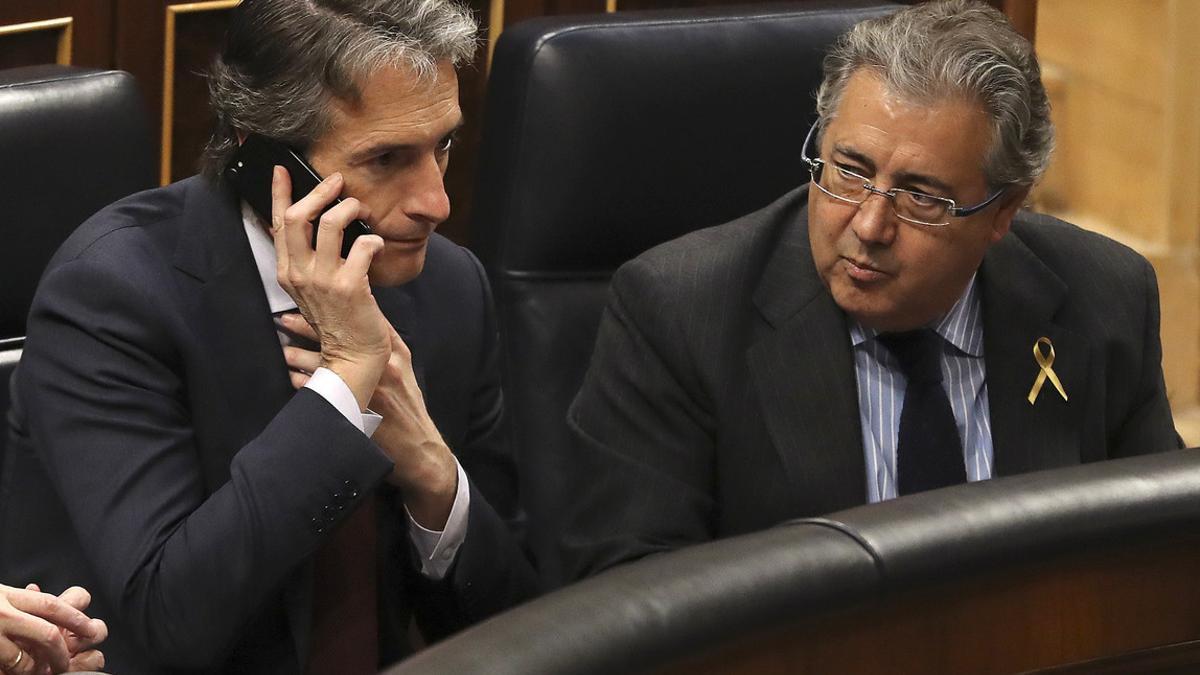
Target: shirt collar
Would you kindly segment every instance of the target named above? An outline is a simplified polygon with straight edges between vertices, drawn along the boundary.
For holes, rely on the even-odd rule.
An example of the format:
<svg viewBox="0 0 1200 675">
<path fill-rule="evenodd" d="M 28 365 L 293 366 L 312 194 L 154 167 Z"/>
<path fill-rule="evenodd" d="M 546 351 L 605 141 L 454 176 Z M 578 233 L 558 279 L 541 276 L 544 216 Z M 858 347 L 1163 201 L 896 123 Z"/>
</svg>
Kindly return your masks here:
<svg viewBox="0 0 1200 675">
<path fill-rule="evenodd" d="M 255 262 L 266 294 L 270 311 L 274 314 L 297 309 L 297 305 L 278 282 L 276 254 L 273 240 L 266 226 L 247 204 L 242 202 L 242 219 Z"/>
<path fill-rule="evenodd" d="M 981 310 L 978 290 L 977 275 L 973 275 L 962 295 L 951 309 L 933 328 L 939 335 L 966 354 L 977 357 L 983 356 L 983 333 L 981 323 Z"/>
<path fill-rule="evenodd" d="M 976 274 L 972 276 L 965 290 L 950 310 L 941 318 L 930 323 L 929 326 L 944 339 L 961 351 L 971 356 L 983 357 L 983 336 L 980 323 L 981 311 Z M 849 328 L 852 345 L 856 347 L 878 336 L 878 331 L 862 325 L 851 318 Z"/>
</svg>

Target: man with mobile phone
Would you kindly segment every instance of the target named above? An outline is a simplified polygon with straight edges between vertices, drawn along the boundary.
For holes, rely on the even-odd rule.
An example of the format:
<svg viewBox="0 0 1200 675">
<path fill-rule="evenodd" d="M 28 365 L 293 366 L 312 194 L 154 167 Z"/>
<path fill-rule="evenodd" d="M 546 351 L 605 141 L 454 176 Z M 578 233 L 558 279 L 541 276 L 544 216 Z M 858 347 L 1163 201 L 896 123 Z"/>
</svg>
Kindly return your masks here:
<svg viewBox="0 0 1200 675">
<path fill-rule="evenodd" d="M 536 577 L 520 543 L 513 463 L 504 428 L 494 320 L 486 277 L 473 255 L 434 233 L 451 208 L 442 184 L 454 133 L 461 123 L 455 68 L 474 54 L 476 26 L 466 9 L 448 0 L 247 0 L 234 10 L 225 48 L 210 73 L 211 102 L 219 119 L 199 176 L 127 198 L 95 214 L 63 246 L 45 271 L 28 323 L 28 339 L 14 386 L 12 462 L 3 475 L 0 579 L 41 581 L 48 590 L 80 582 L 96 592 L 92 610 L 112 631 L 104 652 L 114 672 L 372 673 L 409 653 L 409 617 L 433 640 L 532 595 Z M 257 213 L 222 175 L 242 142 L 253 133 L 296 149 L 325 180 L 293 200 L 292 175 L 278 166 L 269 172 L 270 213 Z M 341 257 L 342 230 L 357 219 L 371 226 Z"/>
</svg>

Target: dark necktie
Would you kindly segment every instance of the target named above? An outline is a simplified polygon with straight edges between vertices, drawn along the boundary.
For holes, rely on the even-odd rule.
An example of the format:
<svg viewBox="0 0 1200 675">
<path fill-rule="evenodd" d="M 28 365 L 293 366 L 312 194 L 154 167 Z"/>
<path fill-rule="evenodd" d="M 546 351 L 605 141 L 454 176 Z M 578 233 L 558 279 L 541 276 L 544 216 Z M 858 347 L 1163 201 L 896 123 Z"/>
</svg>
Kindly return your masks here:
<svg viewBox="0 0 1200 675">
<path fill-rule="evenodd" d="M 307 337 L 293 332 L 286 328 L 282 322 L 281 317 L 286 314 L 294 314 L 299 315 L 299 311 L 295 309 L 283 310 L 272 314 L 277 334 L 280 338 L 282 344 L 296 347 L 312 351 L 320 351 L 320 345 Z"/>
<path fill-rule="evenodd" d="M 306 671 L 309 675 L 373 675 L 379 671 L 378 656 L 379 652 L 376 567 L 375 497 L 368 494 L 358 507 L 319 548 L 314 559 L 313 618 L 309 662 Z"/>
<path fill-rule="evenodd" d="M 314 591 L 309 661 L 305 672 L 311 675 L 374 675 L 378 670 L 378 642 L 376 528 L 376 508 L 374 496 L 368 494 L 359 504 L 357 509 L 329 534 L 314 556 Z M 343 503 L 357 498 L 355 485 L 348 483 L 333 499 L 333 504 L 325 507 L 325 513 L 313 522 L 320 533 L 330 527 L 329 521 L 336 520 Z M 281 312 L 274 314 L 277 331 L 285 344 L 316 351 L 321 347 L 309 339 L 286 330 L 279 319 Z"/>
<path fill-rule="evenodd" d="M 962 447 L 953 413 L 942 383 L 940 360 L 942 338 L 931 330 L 923 329 L 903 333 L 883 334 L 877 338 L 897 359 L 907 380 L 904 404 L 899 424 L 897 452 L 898 494 L 904 495 L 966 482 Z"/>
</svg>

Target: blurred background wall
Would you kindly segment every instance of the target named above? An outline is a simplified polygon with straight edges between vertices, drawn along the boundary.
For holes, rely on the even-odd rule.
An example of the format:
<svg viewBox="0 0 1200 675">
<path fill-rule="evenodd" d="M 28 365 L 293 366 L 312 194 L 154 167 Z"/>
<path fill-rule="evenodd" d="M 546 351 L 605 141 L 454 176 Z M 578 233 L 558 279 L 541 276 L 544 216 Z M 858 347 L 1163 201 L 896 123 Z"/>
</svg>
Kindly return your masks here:
<svg viewBox="0 0 1200 675">
<path fill-rule="evenodd" d="M 1144 254 L 1157 270 L 1162 304 L 1162 337 L 1167 385 L 1178 427 L 1190 446 L 1200 445 L 1200 277 L 1197 264 L 1200 236 L 1200 2 L 1188 0 L 1038 0 L 1035 43 L 1043 66 L 1058 134 L 1058 146 L 1051 166 L 1035 197 L 1037 208 L 1117 239 Z"/>
</svg>

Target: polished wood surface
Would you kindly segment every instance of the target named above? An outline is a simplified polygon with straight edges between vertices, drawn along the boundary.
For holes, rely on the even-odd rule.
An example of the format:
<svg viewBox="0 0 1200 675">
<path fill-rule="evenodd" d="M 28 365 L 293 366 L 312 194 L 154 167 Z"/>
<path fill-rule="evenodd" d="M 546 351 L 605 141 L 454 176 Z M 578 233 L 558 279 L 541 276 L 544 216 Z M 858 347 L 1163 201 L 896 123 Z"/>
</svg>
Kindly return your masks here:
<svg viewBox="0 0 1200 675">
<path fill-rule="evenodd" d="M 1122 551 L 1080 551 L 1029 565 L 1017 560 L 1006 571 L 979 572 L 948 583 L 934 583 L 729 645 L 714 645 L 710 652 L 659 671 L 665 675 L 810 673 L 903 674 L 1054 672 L 1200 672 L 1200 586 L 1194 582 L 1200 565 L 1200 536 L 1153 543 L 1124 542 Z"/>
</svg>

